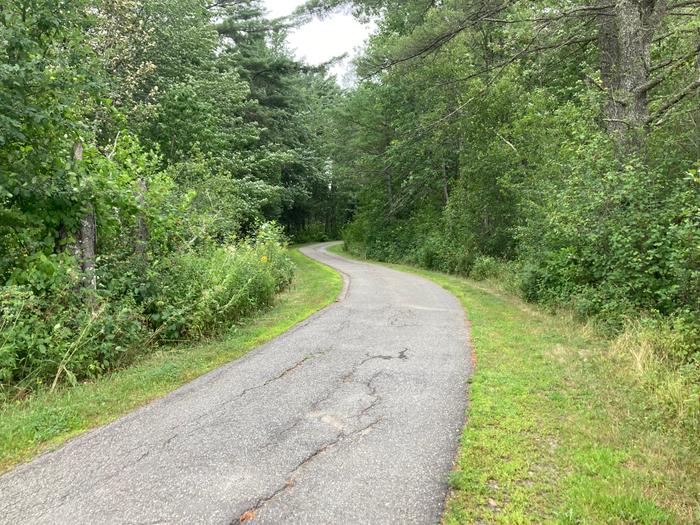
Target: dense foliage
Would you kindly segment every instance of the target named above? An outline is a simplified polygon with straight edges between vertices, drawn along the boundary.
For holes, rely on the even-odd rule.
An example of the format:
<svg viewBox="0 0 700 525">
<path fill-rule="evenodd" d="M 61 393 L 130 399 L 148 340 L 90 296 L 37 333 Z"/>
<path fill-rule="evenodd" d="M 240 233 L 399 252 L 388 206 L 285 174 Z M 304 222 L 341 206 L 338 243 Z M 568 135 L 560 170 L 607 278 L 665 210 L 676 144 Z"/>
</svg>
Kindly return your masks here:
<svg viewBox="0 0 700 525">
<path fill-rule="evenodd" d="M 288 263 L 274 249 L 282 239 L 272 220 L 298 240 L 332 238 L 351 217 L 343 235 L 351 249 L 379 259 L 408 262 L 482 279 L 496 276 L 529 300 L 569 308 L 615 332 L 636 318 L 668 335 L 664 359 L 699 376 L 700 316 L 700 105 L 700 20 L 697 1 L 647 0 L 532 2 L 496 0 L 311 0 L 298 13 L 300 20 L 348 5 L 359 18 L 374 18 L 379 26 L 357 64 L 358 84 L 344 94 L 324 71 L 295 61 L 284 47 L 288 20 L 266 20 L 259 0 L 223 0 L 208 4 L 199 0 L 11 0 L 0 7 L 0 183 L 1 382 L 26 388 L 53 377 L 86 377 L 110 368 L 146 341 L 188 339 L 213 331 L 265 301 L 290 278 Z"/>
<path fill-rule="evenodd" d="M 47 296 L 30 286 L 9 285 L 2 288 L 2 349 L 0 365 L 0 379 L 7 383 L 37 384 L 48 383 L 53 386 L 64 378 L 72 382 L 93 378 L 108 370 L 126 364 L 145 348 L 160 341 L 189 340 L 222 332 L 243 316 L 269 304 L 277 292 L 290 282 L 293 270 L 290 260 L 284 252 L 277 232 L 267 231 L 255 240 L 226 246 L 176 253 L 161 259 L 149 269 L 145 278 L 131 271 L 109 282 L 112 286 L 139 285 L 136 289 L 98 291 L 97 297 L 87 297 L 95 305 L 85 308 L 85 294 L 76 293 L 77 282 L 61 267 L 52 276 Z"/>
<path fill-rule="evenodd" d="M 124 364 L 154 342 L 191 339 L 216 332 L 266 303 L 291 280 L 292 265 L 282 251 L 285 235 L 332 237 L 344 213 L 331 177 L 321 137 L 327 110 L 340 92 L 322 68 L 311 68 L 292 59 L 284 44 L 286 27 L 283 21 L 266 19 L 260 2 L 253 0 L 224 0 L 211 5 L 199 0 L 8 0 L 0 8 L 0 390 L 11 397 L 42 384 L 89 378 Z"/>
<path fill-rule="evenodd" d="M 691 367 L 693 381 L 700 379 L 700 182 L 698 171 L 700 156 L 700 28 L 699 3 L 647 0 L 539 2 L 449 0 L 444 2 L 375 0 L 348 1 L 309 1 L 306 11 L 320 13 L 351 3 L 358 17 L 380 15 L 378 30 L 357 65 L 361 83 L 343 99 L 335 115 L 336 126 L 331 141 L 336 172 L 354 180 L 359 192 L 359 208 L 344 237 L 351 249 L 377 259 L 412 262 L 433 269 L 466 274 L 479 279 L 496 276 L 528 299 L 556 307 L 567 307 L 615 332 L 640 315 L 659 331 L 671 334 L 663 357 L 677 367 Z"/>
</svg>

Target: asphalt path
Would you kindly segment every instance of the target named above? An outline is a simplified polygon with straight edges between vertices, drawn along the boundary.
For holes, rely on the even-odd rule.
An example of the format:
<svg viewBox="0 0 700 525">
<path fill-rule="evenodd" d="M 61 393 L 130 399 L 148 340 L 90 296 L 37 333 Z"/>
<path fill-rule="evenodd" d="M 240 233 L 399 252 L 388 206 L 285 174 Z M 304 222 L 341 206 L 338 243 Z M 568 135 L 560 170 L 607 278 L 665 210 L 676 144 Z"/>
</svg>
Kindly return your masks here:
<svg viewBox="0 0 700 525">
<path fill-rule="evenodd" d="M 241 358 L 108 425 L 71 440 L 66 445 L 0 477 L 0 523 L 15 524 L 258 524 L 434 524 L 440 521 L 466 409 L 466 385 L 470 370 L 466 317 L 457 299 L 435 284 L 417 276 L 331 254 L 324 243 L 301 249 L 305 254 L 339 270 L 344 275 L 346 288 L 338 301 L 281 336 Z"/>
</svg>

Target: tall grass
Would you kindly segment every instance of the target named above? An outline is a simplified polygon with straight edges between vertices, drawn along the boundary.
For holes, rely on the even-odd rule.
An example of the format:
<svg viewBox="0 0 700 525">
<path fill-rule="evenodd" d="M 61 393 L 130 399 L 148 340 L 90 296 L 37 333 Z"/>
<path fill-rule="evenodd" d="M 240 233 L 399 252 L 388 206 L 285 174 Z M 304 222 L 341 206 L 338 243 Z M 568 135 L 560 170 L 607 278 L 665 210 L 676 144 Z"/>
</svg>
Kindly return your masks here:
<svg viewBox="0 0 700 525">
<path fill-rule="evenodd" d="M 700 434 L 700 357 L 689 348 L 688 337 L 683 330 L 667 319 L 639 319 L 628 322 L 624 331 L 613 341 L 612 350 L 616 356 L 626 362 L 629 370 L 647 391 L 656 408 L 670 425 L 683 428 Z"/>
<path fill-rule="evenodd" d="M 221 333 L 238 320 L 270 304 L 277 293 L 291 282 L 294 268 L 277 229 L 262 229 L 256 238 L 225 246 L 215 245 L 173 254 L 155 266 L 143 269 L 144 274 L 116 292 L 106 280 L 96 292 L 76 293 L 76 283 L 68 269 L 53 278 L 47 291 L 26 285 L 10 285 L 0 288 L 0 401 L 25 396 L 35 390 L 51 385 L 51 391 L 66 382 L 73 384 L 86 379 L 93 379 L 109 371 L 125 366 L 163 342 L 192 341 Z"/>
</svg>

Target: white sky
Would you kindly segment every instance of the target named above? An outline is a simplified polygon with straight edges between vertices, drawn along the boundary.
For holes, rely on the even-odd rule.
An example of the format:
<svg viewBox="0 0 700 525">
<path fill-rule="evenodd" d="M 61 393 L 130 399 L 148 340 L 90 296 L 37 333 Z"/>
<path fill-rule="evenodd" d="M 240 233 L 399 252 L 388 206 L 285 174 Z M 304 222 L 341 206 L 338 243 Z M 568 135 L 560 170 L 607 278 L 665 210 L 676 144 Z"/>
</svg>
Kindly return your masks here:
<svg viewBox="0 0 700 525">
<path fill-rule="evenodd" d="M 322 63 L 336 56 L 348 53 L 350 57 L 354 56 L 357 48 L 361 47 L 371 30 L 371 26 L 366 26 L 360 23 L 349 14 L 337 13 L 322 20 L 316 19 L 301 28 L 291 31 L 288 38 L 289 47 L 296 51 L 296 57 L 314 65 Z M 302 0 L 263 0 L 271 17 L 280 17 L 290 14 L 298 6 L 305 2 Z M 333 73 L 341 77 L 348 73 L 350 65 L 349 60 L 333 69 Z"/>
</svg>

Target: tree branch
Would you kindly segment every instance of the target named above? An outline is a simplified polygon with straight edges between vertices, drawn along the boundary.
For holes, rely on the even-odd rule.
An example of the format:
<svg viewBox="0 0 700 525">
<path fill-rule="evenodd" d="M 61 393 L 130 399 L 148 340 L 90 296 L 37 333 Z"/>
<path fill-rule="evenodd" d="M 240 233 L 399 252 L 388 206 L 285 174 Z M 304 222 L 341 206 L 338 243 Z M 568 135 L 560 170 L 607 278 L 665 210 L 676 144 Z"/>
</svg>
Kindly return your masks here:
<svg viewBox="0 0 700 525">
<path fill-rule="evenodd" d="M 700 88 L 700 75 L 696 80 L 675 94 L 647 119 L 647 124 L 660 124 L 666 114 L 676 105 Z"/>
</svg>

